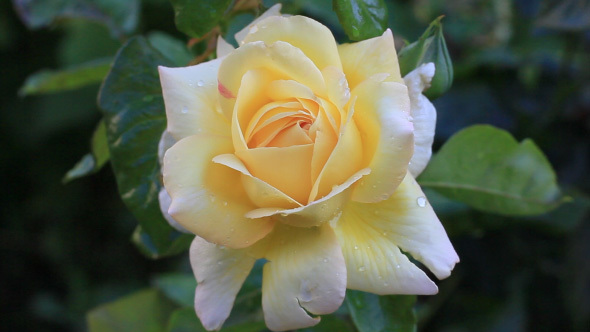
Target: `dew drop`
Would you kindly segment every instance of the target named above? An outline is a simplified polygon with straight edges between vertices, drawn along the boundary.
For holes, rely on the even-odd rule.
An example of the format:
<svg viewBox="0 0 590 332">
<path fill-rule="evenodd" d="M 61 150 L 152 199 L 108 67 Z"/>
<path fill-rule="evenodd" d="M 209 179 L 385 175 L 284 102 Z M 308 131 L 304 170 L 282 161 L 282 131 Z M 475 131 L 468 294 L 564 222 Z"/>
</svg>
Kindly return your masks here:
<svg viewBox="0 0 590 332">
<path fill-rule="evenodd" d="M 417 206 L 418 205 L 420 207 L 425 207 L 427 203 L 427 199 L 423 196 L 421 196 L 416 199 Z"/>
<path fill-rule="evenodd" d="M 401 267 L 398 263 L 396 266 L 397 269 L 400 269 Z"/>
<path fill-rule="evenodd" d="M 224 250 L 226 247 L 224 245 L 222 245 L 218 247 L 220 248 L 218 249 Z"/>
<path fill-rule="evenodd" d="M 223 204 L 225 206 L 229 205 L 228 204 L 228 202 L 224 201 Z"/>
<path fill-rule="evenodd" d="M 223 263 L 223 261 L 218 261 L 217 263 L 218 265 L 222 265 Z"/>
<path fill-rule="evenodd" d="M 181 110 L 181 113 L 186 114 L 188 113 L 188 109 L 185 105 Z"/>
<path fill-rule="evenodd" d="M 387 282 L 384 282 L 383 284 L 386 288 L 389 284 Z"/>
<path fill-rule="evenodd" d="M 210 198 L 211 202 L 215 202 L 216 199 L 215 196 L 210 196 Z"/>
<path fill-rule="evenodd" d="M 359 248 L 356 244 L 354 247 L 355 250 L 358 250 Z"/>
<path fill-rule="evenodd" d="M 252 33 L 256 33 L 258 31 L 258 27 L 255 25 L 251 27 L 249 32 Z"/>
<path fill-rule="evenodd" d="M 358 269 L 359 272 L 365 272 L 366 271 L 366 267 L 364 266 L 360 266 Z"/>
<path fill-rule="evenodd" d="M 329 261 L 329 259 L 328 258 L 324 258 L 323 261 L 324 263 L 328 263 Z"/>
<path fill-rule="evenodd" d="M 204 86 L 204 81 L 200 80 L 197 82 L 197 86 L 201 87 Z"/>
</svg>

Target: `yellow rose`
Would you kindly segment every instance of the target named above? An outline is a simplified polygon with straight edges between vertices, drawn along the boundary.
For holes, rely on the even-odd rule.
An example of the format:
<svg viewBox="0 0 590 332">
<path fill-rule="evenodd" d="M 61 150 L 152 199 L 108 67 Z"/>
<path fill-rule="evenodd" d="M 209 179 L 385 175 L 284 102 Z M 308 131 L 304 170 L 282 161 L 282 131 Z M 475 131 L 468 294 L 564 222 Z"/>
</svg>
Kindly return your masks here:
<svg viewBox="0 0 590 332">
<path fill-rule="evenodd" d="M 172 199 L 161 204 L 178 228 L 197 234 L 190 251 L 191 262 L 198 284 L 195 297 L 196 312 L 207 330 L 219 329 L 229 315 L 236 295 L 256 260 L 262 258 L 267 260 L 263 270 L 262 303 L 266 324 L 272 330 L 279 331 L 314 326 L 321 318 L 309 316 L 333 313 L 342 304 L 346 287 L 381 294 L 435 294 L 437 286 L 401 252 L 400 248 L 424 264 L 439 278 L 448 277 L 458 258 L 445 232 L 414 178 L 428 162 L 434 129 L 435 113 L 431 103 L 421 93 L 435 73 L 432 65 L 422 67 L 404 80 L 400 75 L 391 31 L 387 30 L 382 36 L 357 43 L 337 45 L 329 29 L 314 20 L 301 16 L 281 17 L 275 7 L 236 36 L 240 47 L 235 50 L 221 39 L 218 44 L 218 59 L 187 68 L 159 68 L 168 122 L 167 131 L 175 142 L 166 153 L 163 162 L 164 194 Z M 411 111 L 418 121 L 412 122 Z"/>
</svg>

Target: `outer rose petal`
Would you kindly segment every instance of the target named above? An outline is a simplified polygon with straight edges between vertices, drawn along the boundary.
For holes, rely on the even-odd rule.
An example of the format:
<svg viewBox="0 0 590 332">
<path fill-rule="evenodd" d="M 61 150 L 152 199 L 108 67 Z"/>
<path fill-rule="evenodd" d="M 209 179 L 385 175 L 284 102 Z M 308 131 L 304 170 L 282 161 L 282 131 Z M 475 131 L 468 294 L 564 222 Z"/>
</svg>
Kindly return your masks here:
<svg viewBox="0 0 590 332">
<path fill-rule="evenodd" d="M 442 226 L 418 185 L 409 173 L 396 191 L 388 200 L 373 204 L 353 203 L 348 204 L 335 228 L 339 241 L 342 246 L 348 269 L 349 282 L 348 287 L 380 294 L 432 294 L 437 292 L 436 285 L 419 269 L 414 265 L 400 252 L 399 248 L 410 253 L 416 259 L 422 262 L 439 278 L 446 278 L 459 260 Z"/>
<path fill-rule="evenodd" d="M 343 44 L 338 46 L 338 50 L 342 61 L 343 70 L 346 75 L 350 89 L 352 89 L 370 77 L 376 74 L 385 73 L 389 74 L 388 81 L 403 82 L 401 76 L 392 34 L 391 30 L 387 29 L 382 36 L 350 44 Z"/>
<path fill-rule="evenodd" d="M 217 98 L 217 73 L 221 60 L 218 59 L 188 67 L 176 68 L 159 67 L 159 71 L 168 122 L 167 129 L 176 140 L 198 133 L 203 133 L 219 135 L 230 135 L 230 125 L 229 118 L 225 119 L 221 113 Z"/>
<path fill-rule="evenodd" d="M 233 46 L 220 36 L 218 36 L 216 47 L 216 52 L 217 58 L 221 58 L 226 56 L 230 53 L 235 49 Z"/>
<path fill-rule="evenodd" d="M 256 220 L 247 219 L 244 215 L 255 207 L 250 201 L 241 186 L 236 185 L 240 180 L 240 173 L 211 161 L 217 155 L 227 153 L 233 150 L 230 138 L 208 135 L 194 135 L 181 140 L 168 150 L 165 156 L 163 172 L 165 188 L 173 199 L 169 211 L 170 215 L 186 229 L 202 237 L 209 242 L 221 244 L 233 248 L 241 248 L 249 246 L 263 237 L 270 232 L 275 223 L 269 218 L 263 218 Z"/>
<path fill-rule="evenodd" d="M 158 196 L 160 208 L 163 216 L 170 226 L 183 233 L 192 233 L 187 230 L 175 220 L 172 217 L 168 212 L 172 200 L 170 196 L 163 186 L 160 191 Z"/>
<path fill-rule="evenodd" d="M 434 138 L 436 123 L 436 111 L 432 103 L 421 93 L 428 88 L 435 73 L 435 67 L 433 63 L 423 64 L 406 75 L 404 78 L 405 83 L 408 89 L 410 100 L 412 121 L 414 125 L 414 153 L 409 165 L 409 171 L 415 178 L 422 172 L 427 165 L 432 154 L 432 145 Z"/>
<path fill-rule="evenodd" d="M 282 6 L 280 3 L 274 5 L 265 12 L 260 16 L 237 33 L 233 36 L 240 46 L 245 43 L 243 41 L 252 28 L 255 25 L 259 22 L 269 17 L 277 16 L 281 15 L 280 11 Z"/>
<path fill-rule="evenodd" d="M 346 269 L 340 247 L 330 226 L 326 224 L 320 227 L 304 228 L 277 225 L 268 246 L 266 257 L 269 261 L 264 267 L 263 272 L 262 304 L 266 323 L 269 329 L 276 331 L 281 331 L 302 328 L 315 325 L 321 321 L 319 317 L 312 318 L 305 311 L 318 315 L 331 313 L 338 309 L 344 298 L 346 286 Z"/>
<path fill-rule="evenodd" d="M 244 43 L 256 41 L 262 41 L 269 45 L 277 41 L 281 41 L 286 42 L 296 47 L 305 53 L 316 65 L 321 70 L 328 66 L 334 66 L 340 70 L 342 69 L 341 61 L 338 51 L 337 44 L 331 32 L 327 27 L 316 21 L 307 17 L 301 16 L 291 16 L 287 17 L 279 16 L 274 16 L 259 21 L 250 29 L 250 33 L 244 38 Z"/>
<path fill-rule="evenodd" d="M 371 167 L 371 174 L 363 179 L 354 190 L 353 200 L 360 202 L 378 202 L 388 198 L 406 175 L 407 167 L 413 153 L 413 126 L 409 119 L 410 106 L 406 86 L 396 82 L 380 82 L 375 79 L 370 79 L 357 86 L 352 92 L 353 98 L 356 96 L 354 119 L 361 134 L 363 142 L 364 163 L 362 167 Z"/>
<path fill-rule="evenodd" d="M 190 260 L 193 271 L 198 283 L 195 294 L 195 310 L 203 325 L 208 330 L 219 330 L 224 322 L 229 316 L 237 294 L 257 259 L 248 255 L 247 250 L 243 249 L 236 250 L 222 247 L 212 244 L 197 236 L 192 242 L 190 250 Z"/>
</svg>

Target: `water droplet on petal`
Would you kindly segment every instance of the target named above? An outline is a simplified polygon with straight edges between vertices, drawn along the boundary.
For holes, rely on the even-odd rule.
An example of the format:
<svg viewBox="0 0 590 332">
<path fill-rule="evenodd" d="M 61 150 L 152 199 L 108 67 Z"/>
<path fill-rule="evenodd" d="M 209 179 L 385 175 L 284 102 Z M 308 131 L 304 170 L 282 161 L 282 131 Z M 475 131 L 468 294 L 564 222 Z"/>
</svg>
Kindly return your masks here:
<svg viewBox="0 0 590 332">
<path fill-rule="evenodd" d="M 217 263 L 218 265 L 222 265 L 223 263 L 223 261 L 218 261 Z"/>
<path fill-rule="evenodd" d="M 224 201 L 223 204 L 225 206 L 229 205 L 228 204 L 228 202 Z"/>
<path fill-rule="evenodd" d="M 358 250 L 359 248 L 356 244 L 354 247 L 355 250 Z"/>
<path fill-rule="evenodd" d="M 198 86 L 200 87 L 204 86 L 204 81 L 203 80 L 199 80 L 197 83 Z"/>
<path fill-rule="evenodd" d="M 365 272 L 366 271 L 366 267 L 364 266 L 360 266 L 358 269 L 359 272 Z"/>
<path fill-rule="evenodd" d="M 396 266 L 397 269 L 400 269 L 401 267 L 398 263 Z"/>
<path fill-rule="evenodd" d="M 181 110 L 181 113 L 185 114 L 188 113 L 188 107 L 184 106 Z"/>
<path fill-rule="evenodd" d="M 416 198 L 416 202 L 419 207 L 425 207 L 427 204 L 427 199 L 423 196 Z"/>
<path fill-rule="evenodd" d="M 329 262 L 329 259 L 328 258 L 324 258 L 323 261 L 325 263 Z"/>
<path fill-rule="evenodd" d="M 256 33 L 258 31 L 258 27 L 255 25 L 251 27 L 249 32 L 252 33 Z"/>
</svg>

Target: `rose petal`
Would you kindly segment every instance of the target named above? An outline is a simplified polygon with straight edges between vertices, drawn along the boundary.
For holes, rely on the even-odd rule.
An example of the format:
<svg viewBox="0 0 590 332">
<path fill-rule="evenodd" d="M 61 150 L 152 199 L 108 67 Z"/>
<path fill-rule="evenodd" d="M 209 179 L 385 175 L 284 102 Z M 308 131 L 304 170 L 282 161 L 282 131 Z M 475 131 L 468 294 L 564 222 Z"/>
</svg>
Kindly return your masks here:
<svg viewBox="0 0 590 332">
<path fill-rule="evenodd" d="M 222 58 L 226 56 L 230 53 L 235 49 L 233 46 L 220 36 L 218 36 L 217 41 L 216 48 L 216 52 L 217 58 Z"/>
<path fill-rule="evenodd" d="M 192 66 L 179 68 L 158 67 L 166 110 L 167 122 L 167 129 L 176 140 L 198 133 L 221 135 L 230 135 L 230 117 L 225 118 L 220 111 L 220 106 L 217 99 L 217 73 L 221 60 L 218 59 Z"/>
<path fill-rule="evenodd" d="M 269 17 L 275 16 L 279 16 L 281 15 L 280 11 L 282 6 L 279 2 L 270 8 L 257 18 L 237 33 L 234 36 L 235 40 L 237 41 L 239 45 L 242 45 L 244 39 L 248 34 L 254 25 L 263 20 Z"/>
<path fill-rule="evenodd" d="M 268 328 L 275 331 L 281 331 L 302 328 L 315 325 L 321 321 L 319 317 L 310 317 L 307 312 L 318 315 L 331 313 L 338 309 L 344 299 L 346 284 L 346 269 L 341 251 L 333 231 L 327 224 L 321 227 L 307 228 L 292 227 L 280 225 L 273 234 L 265 256 L 268 261 L 264 267 L 263 271 L 262 302 L 265 320 Z"/>
<path fill-rule="evenodd" d="M 356 98 L 354 120 L 361 134 L 363 145 L 363 167 L 371 167 L 371 174 L 363 179 L 356 187 L 353 196 L 353 200 L 361 202 L 378 202 L 389 197 L 405 176 L 413 150 L 413 126 L 409 119 L 409 99 L 406 86 L 396 82 L 380 82 L 370 78 L 357 86 L 351 94 Z"/>
<path fill-rule="evenodd" d="M 285 42 L 279 41 L 269 45 L 258 41 L 243 45 L 224 58 L 219 70 L 218 78 L 220 86 L 234 96 L 238 95 L 238 90 L 248 85 L 242 83 L 242 77 L 249 71 L 253 70 L 262 71 L 271 76 L 273 80 L 281 79 L 288 80 L 295 80 L 308 87 L 318 96 L 326 96 L 326 89 L 322 74 L 312 61 L 299 49 Z M 237 99 L 227 98 L 221 97 L 220 100 L 224 114 L 230 119 Z M 244 108 L 255 113 L 258 108 Z M 238 96 L 238 101 L 243 97 Z"/>
<path fill-rule="evenodd" d="M 180 141 L 167 151 L 164 160 L 163 176 L 166 189 L 172 198 L 172 202 L 169 211 L 170 215 L 186 229 L 202 237 L 209 242 L 221 244 L 233 248 L 240 248 L 248 246 L 262 238 L 271 231 L 274 223 L 270 218 L 263 218 L 254 221 L 245 217 L 246 212 L 255 208 L 241 186 L 235 186 L 240 180 L 240 173 L 212 161 L 213 157 L 233 151 L 230 138 L 208 135 L 193 135 Z"/>
<path fill-rule="evenodd" d="M 423 263 L 440 279 L 448 276 L 455 265 L 459 260 L 442 226 L 418 185 L 409 173 L 396 191 L 388 200 L 373 204 L 357 203 L 349 203 L 335 227 L 336 232 L 347 262 L 349 282 L 347 287 L 382 294 L 436 294 L 436 287 L 421 270 L 414 265 L 400 252 L 399 248 L 410 253 L 414 258 Z"/>
<path fill-rule="evenodd" d="M 337 45 L 332 33 L 327 27 L 316 21 L 307 17 L 301 16 L 274 16 L 259 21 L 250 29 L 250 33 L 245 37 L 244 42 L 247 43 L 257 41 L 262 41 L 269 45 L 277 41 L 281 41 L 289 43 L 302 51 L 314 62 L 317 67 L 321 70 L 328 66 L 334 66 L 341 71 L 342 67 Z"/>
<path fill-rule="evenodd" d="M 284 209 L 272 207 L 268 208 L 260 208 L 249 212 L 245 215 L 250 218 L 259 218 L 271 216 L 276 220 L 288 225 L 300 227 L 309 227 L 322 225 L 324 223 L 336 221 L 339 217 L 343 208 L 350 200 L 350 190 L 346 190 L 353 184 L 366 175 L 370 173 L 370 169 L 362 169 L 353 175 L 343 183 L 334 187 L 328 195 L 307 205 L 301 207 L 290 209 Z"/>
<path fill-rule="evenodd" d="M 204 327 L 208 330 L 219 330 L 229 316 L 237 294 L 256 261 L 253 257 L 249 256 L 246 249 L 234 249 L 224 248 L 208 242 L 197 236 L 192 242 L 190 250 L 190 262 L 198 284 L 195 293 L 195 310 Z"/>
<path fill-rule="evenodd" d="M 383 206 L 382 212 L 383 218 L 376 218 L 373 223 L 385 231 L 389 227 L 389 238 L 403 250 L 410 253 L 414 258 L 421 262 L 433 272 L 437 278 L 442 279 L 448 277 L 459 259 L 444 229 L 419 185 L 409 173 L 392 196 Z"/>
<path fill-rule="evenodd" d="M 164 187 L 162 187 L 159 192 L 158 198 L 159 200 L 160 211 L 161 211 L 163 216 L 170 226 L 183 233 L 192 233 L 187 230 L 175 220 L 172 217 L 168 212 L 169 208 L 171 204 L 172 200 L 170 196 Z"/>
<path fill-rule="evenodd" d="M 342 44 L 337 47 L 342 61 L 343 70 L 346 75 L 350 89 L 354 89 L 359 84 L 375 74 L 384 73 L 389 74 L 388 81 L 403 82 L 401 76 L 392 34 L 391 30 L 387 29 L 382 36 L 350 44 Z"/>
<path fill-rule="evenodd" d="M 408 89 L 410 100 L 412 121 L 414 125 L 414 153 L 409 165 L 409 169 L 411 174 L 416 177 L 422 172 L 427 165 L 432 154 L 432 145 L 434 138 L 436 123 L 436 111 L 432 103 L 421 93 L 428 88 L 435 73 L 435 67 L 433 63 L 427 63 L 420 66 L 409 73 L 404 77 L 404 81 Z"/>
<path fill-rule="evenodd" d="M 349 118 L 341 129 L 339 135 L 338 140 L 331 154 L 317 178 L 309 195 L 309 203 L 329 194 L 333 187 L 343 182 L 358 170 L 362 168 L 363 154 L 361 136 L 354 121 L 351 121 L 353 109 L 349 110 Z"/>
<path fill-rule="evenodd" d="M 297 201 L 265 182 L 253 176 L 247 169 L 240 159 L 233 154 L 225 154 L 214 157 L 213 161 L 222 165 L 224 165 L 238 171 L 243 174 L 241 180 L 248 195 L 254 204 L 258 206 L 270 206 L 283 208 L 287 209 L 302 206 Z"/>
<path fill-rule="evenodd" d="M 278 189 L 302 204 L 307 204 L 308 196 L 311 189 L 311 162 L 313 150 L 313 144 L 306 144 L 279 148 L 275 147 L 266 147 L 256 148 L 235 152 L 237 157 L 244 163 L 251 174 L 256 177 Z"/>
</svg>

